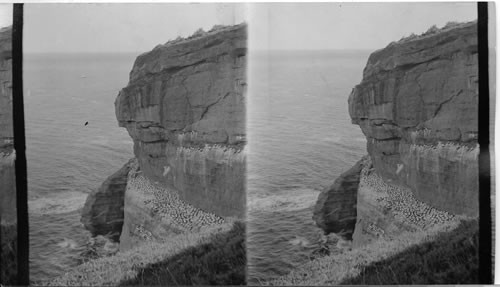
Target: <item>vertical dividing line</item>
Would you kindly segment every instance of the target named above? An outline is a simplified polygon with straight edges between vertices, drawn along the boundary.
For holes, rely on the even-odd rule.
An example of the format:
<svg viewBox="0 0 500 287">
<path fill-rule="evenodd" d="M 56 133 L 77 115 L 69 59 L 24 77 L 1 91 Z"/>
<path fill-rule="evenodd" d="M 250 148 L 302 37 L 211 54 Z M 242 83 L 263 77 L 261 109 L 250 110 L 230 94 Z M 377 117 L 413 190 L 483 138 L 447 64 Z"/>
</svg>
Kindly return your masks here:
<svg viewBox="0 0 500 287">
<path fill-rule="evenodd" d="M 13 11 L 12 57 L 13 112 L 14 134 L 14 147 L 16 154 L 15 167 L 16 181 L 17 226 L 18 230 L 17 239 L 17 249 L 18 255 L 17 259 L 18 275 L 18 285 L 29 285 L 29 240 L 28 217 L 27 192 L 27 169 L 25 147 L 25 132 L 23 94 L 23 74 L 22 70 L 23 66 L 23 4 L 14 4 Z"/>
<path fill-rule="evenodd" d="M 493 284 L 492 262 L 492 241 L 491 208 L 491 185 L 489 139 L 489 126 L 490 122 L 489 115 L 489 72 L 488 67 L 489 63 L 488 34 L 488 2 L 478 2 L 478 81 L 479 96 L 478 99 L 478 141 L 480 149 L 479 158 L 479 275 L 479 284 Z"/>
</svg>

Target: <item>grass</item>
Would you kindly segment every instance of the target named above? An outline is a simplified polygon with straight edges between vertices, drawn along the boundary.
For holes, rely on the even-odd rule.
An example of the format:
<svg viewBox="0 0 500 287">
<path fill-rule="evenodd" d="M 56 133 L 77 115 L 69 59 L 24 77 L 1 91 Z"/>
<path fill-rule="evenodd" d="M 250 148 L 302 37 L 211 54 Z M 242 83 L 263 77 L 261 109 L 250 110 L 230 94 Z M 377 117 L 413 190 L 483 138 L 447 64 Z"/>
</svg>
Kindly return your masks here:
<svg viewBox="0 0 500 287">
<path fill-rule="evenodd" d="M 316 259 L 296 269 L 284 276 L 264 284 L 266 285 L 329 285 L 352 284 L 424 284 L 439 283 L 443 284 L 466 283 L 477 283 L 478 220 L 467 220 L 463 219 L 431 228 L 424 232 L 407 232 L 392 241 L 378 241 L 358 249 Z"/>
<path fill-rule="evenodd" d="M 169 285 L 244 285 L 246 282 L 246 260 L 245 237 L 245 228 L 243 223 L 237 222 L 229 232 L 213 235 L 211 241 L 202 245 L 189 248 L 176 255 L 161 262 L 154 263 L 139 270 L 138 275 L 133 279 L 122 282 L 121 285 L 160 285 L 164 286 Z"/>
<path fill-rule="evenodd" d="M 439 234 L 434 242 L 429 242 L 414 246 L 384 260 L 373 263 L 363 268 L 358 276 L 342 281 L 341 284 L 357 285 L 366 284 L 478 284 L 478 226 L 477 221 L 470 221 L 468 222 L 462 222 L 458 228 L 448 233 Z"/>
<path fill-rule="evenodd" d="M 239 232 L 241 232 L 242 223 L 227 223 L 227 224 L 206 228 L 196 233 L 188 233 L 174 236 L 165 243 L 149 242 L 131 250 L 111 256 L 88 261 L 76 267 L 71 271 L 49 282 L 34 282 L 35 285 L 56 286 L 91 286 L 118 285 L 125 282 L 131 282 L 146 272 L 156 263 L 165 262 L 179 254 L 194 247 L 201 246 L 212 243 L 216 240 L 220 239 L 223 234 L 230 234 L 236 227 Z M 210 264 L 207 257 L 205 263 Z M 200 255 L 202 255 L 202 249 L 200 249 Z"/>
</svg>

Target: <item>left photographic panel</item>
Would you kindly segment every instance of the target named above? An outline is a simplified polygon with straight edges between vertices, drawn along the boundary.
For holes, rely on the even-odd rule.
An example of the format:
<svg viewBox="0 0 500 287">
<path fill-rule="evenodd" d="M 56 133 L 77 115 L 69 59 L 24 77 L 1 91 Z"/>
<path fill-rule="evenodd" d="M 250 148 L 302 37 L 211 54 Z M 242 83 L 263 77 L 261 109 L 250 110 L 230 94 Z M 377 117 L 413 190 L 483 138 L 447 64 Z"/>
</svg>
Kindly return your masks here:
<svg viewBox="0 0 500 287">
<path fill-rule="evenodd" d="M 23 65 L 29 193 L 28 198 L 30 229 L 30 282 L 42 285 L 240 285 L 246 283 L 245 219 L 246 211 L 246 133 L 245 126 L 247 29 L 244 4 L 187 4 L 24 4 L 24 60 Z"/>
<path fill-rule="evenodd" d="M 16 192 L 15 162 L 16 156 L 14 145 L 13 101 L 12 82 L 12 36 L 13 14 L 13 4 L 0 4 L 0 245 L 0 284 L 17 284 L 17 240 L 18 236 L 17 223 Z"/>
</svg>

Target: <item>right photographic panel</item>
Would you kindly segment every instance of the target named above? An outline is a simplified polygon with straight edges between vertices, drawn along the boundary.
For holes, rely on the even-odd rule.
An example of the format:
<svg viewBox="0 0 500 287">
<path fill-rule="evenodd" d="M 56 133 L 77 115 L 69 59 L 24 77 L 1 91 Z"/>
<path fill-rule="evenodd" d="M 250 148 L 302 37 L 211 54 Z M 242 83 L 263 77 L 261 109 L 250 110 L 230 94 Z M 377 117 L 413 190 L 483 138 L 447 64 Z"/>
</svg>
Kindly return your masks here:
<svg viewBox="0 0 500 287">
<path fill-rule="evenodd" d="M 479 162 L 480 152 L 478 124 L 479 98 L 478 35 L 478 3 L 448 3 L 290 3 L 256 4 L 250 6 L 249 50 L 248 149 L 247 217 L 248 285 L 429 284 L 470 284 L 482 282 L 479 278 Z"/>
</svg>

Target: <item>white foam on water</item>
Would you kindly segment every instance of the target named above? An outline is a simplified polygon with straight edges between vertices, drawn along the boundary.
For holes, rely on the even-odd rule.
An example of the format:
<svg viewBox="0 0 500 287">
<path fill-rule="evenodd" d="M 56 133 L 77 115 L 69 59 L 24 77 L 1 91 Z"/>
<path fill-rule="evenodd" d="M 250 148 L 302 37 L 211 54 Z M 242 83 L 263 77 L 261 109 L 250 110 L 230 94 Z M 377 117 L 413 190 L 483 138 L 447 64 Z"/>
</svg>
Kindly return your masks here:
<svg viewBox="0 0 500 287">
<path fill-rule="evenodd" d="M 311 245 L 310 241 L 304 237 L 296 235 L 294 239 L 290 240 L 289 243 L 296 246 L 306 247 L 310 247 Z"/>
<path fill-rule="evenodd" d="M 64 238 L 64 240 L 56 245 L 60 247 L 62 248 L 69 249 L 75 249 L 79 246 L 78 245 L 74 240 L 66 238 Z"/>
<path fill-rule="evenodd" d="M 82 192 L 66 192 L 55 195 L 51 195 L 29 200 L 28 203 L 29 213 L 32 214 L 42 215 L 45 214 L 58 214 L 71 212 L 82 208 L 85 202 L 88 195 Z"/>
<path fill-rule="evenodd" d="M 289 190 L 281 194 L 272 194 L 261 197 L 253 196 L 248 196 L 247 200 L 248 204 L 248 209 L 252 211 L 256 211 L 260 210 L 264 211 L 268 210 L 283 211 L 288 211 L 301 210 L 313 206 L 316 202 L 320 191 L 315 190 L 311 189 L 301 188 Z"/>
</svg>

